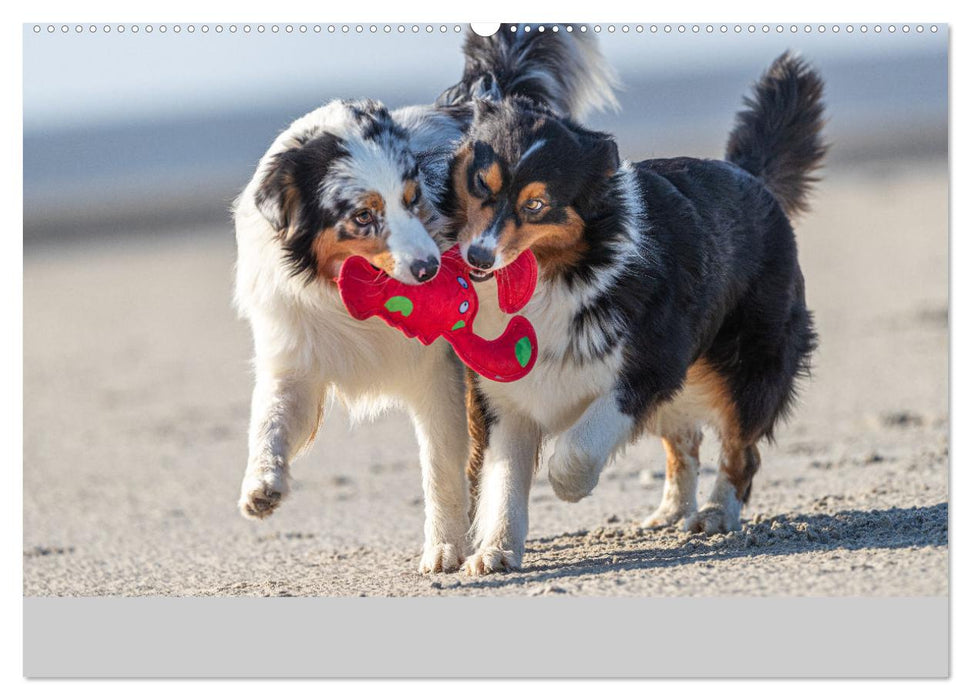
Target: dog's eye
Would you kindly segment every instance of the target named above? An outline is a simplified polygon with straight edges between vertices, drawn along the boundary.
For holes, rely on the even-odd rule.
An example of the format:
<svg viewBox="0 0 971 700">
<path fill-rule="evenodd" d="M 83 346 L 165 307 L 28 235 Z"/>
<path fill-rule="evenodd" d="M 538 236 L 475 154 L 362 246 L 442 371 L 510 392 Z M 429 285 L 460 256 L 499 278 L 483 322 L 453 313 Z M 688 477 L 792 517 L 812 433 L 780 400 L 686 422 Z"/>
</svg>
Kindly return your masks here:
<svg viewBox="0 0 971 700">
<path fill-rule="evenodd" d="M 523 205 L 523 209 L 531 213 L 536 213 L 542 210 L 546 206 L 545 202 L 539 199 L 534 198 L 526 201 Z"/>
<path fill-rule="evenodd" d="M 485 197 L 491 195 L 491 191 L 487 185 L 485 178 L 482 172 L 476 174 L 475 182 L 478 192 L 481 196 Z"/>
<path fill-rule="evenodd" d="M 365 209 L 358 212 L 354 214 L 354 220 L 358 225 L 363 226 L 367 226 L 373 222 L 373 216 L 370 211 Z"/>
</svg>

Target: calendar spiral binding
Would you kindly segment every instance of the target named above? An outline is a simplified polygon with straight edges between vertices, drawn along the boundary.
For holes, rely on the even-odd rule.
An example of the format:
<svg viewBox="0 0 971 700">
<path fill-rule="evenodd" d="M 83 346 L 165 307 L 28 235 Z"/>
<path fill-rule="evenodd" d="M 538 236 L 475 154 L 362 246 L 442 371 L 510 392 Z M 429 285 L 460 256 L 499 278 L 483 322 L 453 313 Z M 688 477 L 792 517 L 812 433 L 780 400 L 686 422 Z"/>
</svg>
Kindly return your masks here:
<svg viewBox="0 0 971 700">
<path fill-rule="evenodd" d="M 35 34 L 61 35 L 96 34 L 137 35 L 170 34 L 206 35 L 211 34 L 273 35 L 286 34 L 407 34 L 418 35 L 458 33 L 472 31 L 466 26 L 454 24 L 251 24 L 175 24 L 34 24 L 31 31 Z M 574 31 L 613 34 L 691 34 L 695 35 L 740 34 L 888 34 L 911 34 L 938 33 L 943 27 L 938 24 L 785 24 L 773 23 L 751 24 L 692 24 L 522 24 L 509 26 L 507 30 L 515 32 Z"/>
</svg>

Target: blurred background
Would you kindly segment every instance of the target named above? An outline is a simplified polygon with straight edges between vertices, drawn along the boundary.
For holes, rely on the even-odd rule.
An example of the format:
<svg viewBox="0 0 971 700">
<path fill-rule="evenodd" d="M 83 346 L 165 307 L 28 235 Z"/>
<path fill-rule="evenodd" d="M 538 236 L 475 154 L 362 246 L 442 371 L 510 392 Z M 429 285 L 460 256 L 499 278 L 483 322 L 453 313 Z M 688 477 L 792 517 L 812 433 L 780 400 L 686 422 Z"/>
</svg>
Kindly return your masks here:
<svg viewBox="0 0 971 700">
<path fill-rule="evenodd" d="M 615 133 L 624 158 L 684 155 L 719 158 L 743 94 L 782 50 L 797 50 L 819 69 L 826 83 L 827 137 L 832 145 L 808 214 L 795 225 L 810 306 L 822 341 L 792 420 L 765 448 L 742 535 L 695 539 L 675 531 L 615 534 L 648 515 L 661 498 L 665 458 L 657 440 L 642 440 L 606 469 L 595 494 L 574 505 L 557 501 L 541 469 L 532 494 L 526 571 L 486 580 L 416 576 L 423 512 L 417 447 L 407 416 L 397 411 L 355 427 L 340 405 L 328 407 L 314 448 L 295 464 L 293 494 L 272 518 L 260 523 L 242 520 L 235 508 L 244 467 L 251 382 L 251 333 L 231 307 L 235 242 L 228 209 L 272 139 L 292 120 L 332 98 L 373 97 L 395 106 L 431 102 L 462 74 L 461 32 L 368 32 L 281 32 L 169 30 L 82 33 L 24 29 L 24 590 L 26 595 L 556 595 L 941 595 L 947 593 L 948 403 L 948 28 L 840 32 L 734 31 L 601 32 L 600 47 L 621 77 L 620 112 L 590 116 L 590 125 Z M 702 448 L 701 498 L 714 479 L 718 443 L 708 439 Z"/>
<path fill-rule="evenodd" d="M 227 209 L 276 133 L 297 117 L 333 98 L 376 97 L 392 107 L 431 102 L 462 74 L 461 37 L 454 29 L 384 34 L 326 32 L 258 33 L 254 25 L 251 32 L 117 32 L 36 34 L 24 28 L 24 244 L 50 236 L 154 230 L 196 222 L 228 222 Z M 943 158 L 947 148 L 947 32 L 807 33 L 749 32 L 746 24 L 740 33 L 656 33 L 600 33 L 603 52 L 621 76 L 621 112 L 591 117 L 590 125 L 616 133 L 625 158 L 680 155 L 719 157 L 741 96 L 777 54 L 787 49 L 801 51 L 826 77 L 832 166 L 913 156 Z"/>
</svg>

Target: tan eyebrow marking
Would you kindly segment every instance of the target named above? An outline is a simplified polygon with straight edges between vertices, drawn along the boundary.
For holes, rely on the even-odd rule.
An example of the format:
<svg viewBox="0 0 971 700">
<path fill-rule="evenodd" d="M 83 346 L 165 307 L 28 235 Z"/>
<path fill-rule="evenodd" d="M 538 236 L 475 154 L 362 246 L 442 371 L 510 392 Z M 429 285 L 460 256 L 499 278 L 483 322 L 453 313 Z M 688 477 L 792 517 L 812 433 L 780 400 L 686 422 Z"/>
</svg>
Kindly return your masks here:
<svg viewBox="0 0 971 700">
<path fill-rule="evenodd" d="M 491 194 L 496 194 L 502 187 L 502 178 L 501 171 L 498 162 L 494 162 L 481 172 L 483 179 Z"/>
<path fill-rule="evenodd" d="M 378 192 L 369 192 L 364 194 L 360 200 L 360 206 L 383 214 L 385 209 L 385 203 L 383 198 Z"/>
<path fill-rule="evenodd" d="M 418 183 L 412 180 L 408 180 L 404 185 L 402 201 L 405 207 L 411 206 L 418 189 Z"/>
</svg>

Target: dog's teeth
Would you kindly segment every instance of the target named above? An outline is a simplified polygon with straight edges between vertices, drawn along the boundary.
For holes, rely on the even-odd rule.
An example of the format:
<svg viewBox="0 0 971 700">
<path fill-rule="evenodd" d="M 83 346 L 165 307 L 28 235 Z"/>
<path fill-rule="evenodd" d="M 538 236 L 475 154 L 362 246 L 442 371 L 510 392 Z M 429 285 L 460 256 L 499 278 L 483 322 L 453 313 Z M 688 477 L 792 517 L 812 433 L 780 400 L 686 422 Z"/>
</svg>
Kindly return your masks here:
<svg viewBox="0 0 971 700">
<path fill-rule="evenodd" d="M 478 282 L 482 282 L 491 279 L 494 273 L 492 272 L 483 272 L 475 270 L 470 270 L 469 276 L 473 281 Z"/>
</svg>

